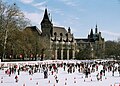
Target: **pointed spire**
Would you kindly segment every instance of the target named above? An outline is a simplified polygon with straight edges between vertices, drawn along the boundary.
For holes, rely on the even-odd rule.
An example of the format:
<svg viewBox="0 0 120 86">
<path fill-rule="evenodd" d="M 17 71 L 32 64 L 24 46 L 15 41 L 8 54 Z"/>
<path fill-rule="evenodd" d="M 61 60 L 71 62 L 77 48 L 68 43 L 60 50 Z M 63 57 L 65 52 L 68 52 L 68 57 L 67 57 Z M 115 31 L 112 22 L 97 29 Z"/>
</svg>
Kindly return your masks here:
<svg viewBox="0 0 120 86">
<path fill-rule="evenodd" d="M 93 36 L 93 29 L 91 29 L 90 36 Z"/>
<path fill-rule="evenodd" d="M 41 23 L 48 22 L 51 24 L 52 24 L 49 18 L 50 14 L 49 12 L 49 15 L 46 7 L 45 9 L 44 15 L 43 19 Z"/>
<path fill-rule="evenodd" d="M 97 30 L 98 28 L 96 23 L 95 33 L 99 32 Z"/>
<path fill-rule="evenodd" d="M 49 19 L 48 15 L 47 8 L 45 9 L 44 18 L 42 19 Z"/>
<path fill-rule="evenodd" d="M 69 26 L 68 29 L 68 33 L 71 33 L 71 30 Z"/>
</svg>

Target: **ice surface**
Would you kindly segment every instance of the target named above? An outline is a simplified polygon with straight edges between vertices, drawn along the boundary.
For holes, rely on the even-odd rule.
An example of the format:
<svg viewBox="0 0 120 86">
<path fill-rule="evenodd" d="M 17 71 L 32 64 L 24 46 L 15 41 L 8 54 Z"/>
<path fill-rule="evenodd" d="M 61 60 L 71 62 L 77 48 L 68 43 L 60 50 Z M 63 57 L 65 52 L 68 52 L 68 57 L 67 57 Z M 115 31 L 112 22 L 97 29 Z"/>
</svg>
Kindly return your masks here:
<svg viewBox="0 0 120 86">
<path fill-rule="evenodd" d="M 27 72 L 20 72 L 20 75 L 18 75 L 18 81 L 16 84 L 15 79 L 15 75 L 16 77 L 17 73 L 16 74 L 12 74 L 11 76 L 5 74 L 5 70 L 0 70 L 0 86 L 120 86 L 120 77 L 118 73 L 118 71 L 116 71 L 114 76 L 112 76 L 112 72 L 109 72 L 107 71 L 105 76 L 102 77 L 102 81 L 97 81 L 96 76 L 98 72 L 91 73 L 88 78 L 85 78 L 85 75 L 83 73 L 79 73 L 77 68 L 75 72 L 75 73 L 68 74 L 66 70 L 65 72 L 61 66 L 59 69 L 58 67 L 58 73 L 54 73 L 54 75 L 51 75 L 51 73 L 49 70 L 48 75 L 49 75 L 47 79 L 44 79 L 43 72 L 38 72 L 32 75 L 28 75 L 30 74 Z M 57 75 L 59 81 L 58 82 L 57 84 L 55 80 L 55 75 Z M 38 62 L 26 62 L 28 65 L 28 63 L 31 64 L 35 63 L 36 64 L 41 63 L 37 61 Z M 72 62 L 76 63 L 77 62 L 81 62 L 79 61 L 65 61 L 66 63 L 70 62 L 68 63 Z M 44 63 L 52 63 L 52 61 L 43 61 L 45 62 L 41 62 Z M 101 70 L 103 68 L 100 64 L 98 69 Z M 62 61 L 57 61 L 60 62 L 64 62 Z M 6 64 L 8 65 L 7 62 Z M 20 63 L 15 63 L 18 64 Z M 55 61 L 54 62 L 55 64 Z"/>
</svg>

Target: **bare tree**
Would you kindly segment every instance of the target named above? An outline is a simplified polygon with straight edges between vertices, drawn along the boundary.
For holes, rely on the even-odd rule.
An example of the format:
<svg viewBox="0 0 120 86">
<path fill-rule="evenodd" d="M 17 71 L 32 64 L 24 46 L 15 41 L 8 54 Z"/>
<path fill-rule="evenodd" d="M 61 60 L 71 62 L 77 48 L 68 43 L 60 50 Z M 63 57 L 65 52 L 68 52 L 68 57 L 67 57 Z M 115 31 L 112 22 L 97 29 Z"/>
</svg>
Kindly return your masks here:
<svg viewBox="0 0 120 86">
<path fill-rule="evenodd" d="M 19 9 L 15 3 L 11 5 L 8 5 L 1 0 L 0 1 L 0 32 L 1 30 L 0 34 L 1 38 L 0 37 L 1 45 L 2 47 L 3 45 L 3 50 L 2 48 L 3 52 L 2 59 L 1 59 L 2 61 L 5 56 L 6 48 L 6 47 L 9 37 L 12 37 L 13 34 L 11 34 L 15 31 L 17 30 L 15 29 L 20 29 L 18 30 L 25 28 L 28 23 L 29 22 L 25 19 L 24 15 Z"/>
</svg>

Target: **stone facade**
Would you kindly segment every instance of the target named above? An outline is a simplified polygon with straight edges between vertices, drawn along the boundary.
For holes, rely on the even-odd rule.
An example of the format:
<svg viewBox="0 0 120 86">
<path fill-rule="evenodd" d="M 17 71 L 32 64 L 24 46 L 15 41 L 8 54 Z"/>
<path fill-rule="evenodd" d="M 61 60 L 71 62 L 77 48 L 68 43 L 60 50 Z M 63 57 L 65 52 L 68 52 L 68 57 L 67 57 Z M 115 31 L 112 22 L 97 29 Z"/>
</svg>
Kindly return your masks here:
<svg viewBox="0 0 120 86">
<path fill-rule="evenodd" d="M 67 59 L 74 59 L 75 57 L 75 43 L 76 45 L 75 40 L 73 34 L 72 35 L 71 30 L 69 26 L 68 31 L 63 27 L 55 26 L 53 26 L 52 21 L 50 21 L 47 10 L 46 8 L 45 11 L 43 19 L 41 23 L 42 36 L 45 36 L 49 38 L 50 42 L 50 46 L 49 50 L 51 53 L 52 54 L 51 59 L 62 59 L 60 60 Z"/>
<path fill-rule="evenodd" d="M 80 50 L 88 48 L 90 48 L 92 53 L 92 58 L 103 58 L 105 49 L 105 42 L 103 37 L 102 39 L 101 32 L 98 32 L 98 28 L 96 24 L 95 33 L 94 33 L 92 28 L 90 34 L 88 34 L 88 38 L 82 39 L 75 39 L 77 43 L 77 49 Z"/>
<path fill-rule="evenodd" d="M 98 32 L 98 28 L 96 24 L 95 30 L 95 34 L 93 31 L 93 30 L 92 28 L 90 34 L 88 34 L 88 37 L 84 39 L 78 38 L 76 40 L 71 32 L 71 28 L 70 27 L 66 30 L 64 27 L 56 26 L 53 25 L 52 20 L 50 20 L 47 10 L 48 9 L 45 9 L 44 16 L 43 15 L 43 20 L 41 22 L 41 28 L 42 32 L 38 32 L 40 33 L 40 36 L 45 37 L 48 39 L 49 39 L 49 46 L 48 50 L 51 54 L 50 59 L 56 59 L 54 60 L 59 59 L 61 60 L 66 59 L 73 59 L 77 56 L 75 56 L 78 51 L 79 49 L 79 51 L 83 49 L 87 49 L 90 48 L 93 53 L 92 52 L 91 56 L 96 58 L 101 57 L 103 57 L 105 49 L 105 45 L 104 38 L 102 38 L 101 33 L 102 32 Z M 38 29 L 35 30 L 38 31 Z"/>
</svg>

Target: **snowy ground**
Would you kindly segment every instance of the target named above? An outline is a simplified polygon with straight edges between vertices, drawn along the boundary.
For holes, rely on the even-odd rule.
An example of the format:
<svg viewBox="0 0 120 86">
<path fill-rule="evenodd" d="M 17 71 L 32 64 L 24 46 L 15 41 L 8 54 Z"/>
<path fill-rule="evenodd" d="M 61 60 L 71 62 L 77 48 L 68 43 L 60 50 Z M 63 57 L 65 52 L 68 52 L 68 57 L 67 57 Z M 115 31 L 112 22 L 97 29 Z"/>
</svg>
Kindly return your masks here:
<svg viewBox="0 0 120 86">
<path fill-rule="evenodd" d="M 32 75 L 29 75 L 28 72 L 20 72 L 20 76 L 19 74 L 18 79 L 19 80 L 16 84 L 15 79 L 16 74 L 14 74 L 9 77 L 9 76 L 5 74 L 5 70 L 0 70 L 0 86 L 120 86 L 119 83 L 120 85 L 120 78 L 118 72 L 115 72 L 115 76 L 112 76 L 112 72 L 106 72 L 106 76 L 103 76 L 102 81 L 97 81 L 96 76 L 97 72 L 93 73 L 90 76 L 89 74 L 89 78 L 84 78 L 86 77 L 82 74 L 84 73 L 78 73 L 77 69 L 76 72 L 71 74 L 68 74 L 67 71 L 64 71 L 63 68 L 59 68 L 58 70 L 58 74 L 54 73 L 54 76 L 53 74 L 52 76 L 50 71 L 48 74 L 49 74 L 49 75 L 47 79 L 44 79 L 43 73 L 39 72 L 41 73 L 36 73 Z M 59 81 L 57 84 L 54 77 L 55 74 L 56 75 L 57 75 L 59 80 Z"/>
</svg>

